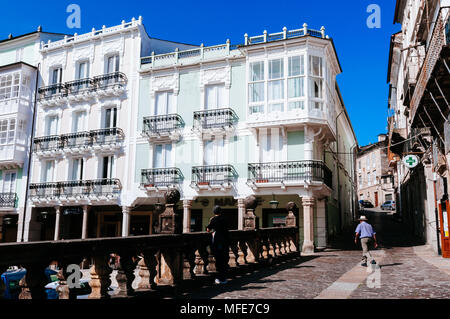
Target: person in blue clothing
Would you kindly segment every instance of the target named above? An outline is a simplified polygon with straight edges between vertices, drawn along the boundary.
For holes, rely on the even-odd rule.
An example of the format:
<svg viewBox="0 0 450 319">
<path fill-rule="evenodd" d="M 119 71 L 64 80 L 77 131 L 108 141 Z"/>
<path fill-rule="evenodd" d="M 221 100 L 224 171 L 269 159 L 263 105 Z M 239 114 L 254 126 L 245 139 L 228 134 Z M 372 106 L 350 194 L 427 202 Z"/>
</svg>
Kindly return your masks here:
<svg viewBox="0 0 450 319">
<path fill-rule="evenodd" d="M 361 240 L 361 244 L 363 252 L 362 262 L 361 266 L 367 267 L 367 261 L 369 257 L 371 260 L 371 264 L 376 264 L 375 260 L 370 253 L 369 248 L 373 240 L 375 249 L 378 247 L 376 236 L 376 233 L 373 228 L 368 222 L 367 216 L 361 216 L 359 220 L 360 222 L 355 231 L 355 244 L 357 244 L 358 236 Z"/>
</svg>

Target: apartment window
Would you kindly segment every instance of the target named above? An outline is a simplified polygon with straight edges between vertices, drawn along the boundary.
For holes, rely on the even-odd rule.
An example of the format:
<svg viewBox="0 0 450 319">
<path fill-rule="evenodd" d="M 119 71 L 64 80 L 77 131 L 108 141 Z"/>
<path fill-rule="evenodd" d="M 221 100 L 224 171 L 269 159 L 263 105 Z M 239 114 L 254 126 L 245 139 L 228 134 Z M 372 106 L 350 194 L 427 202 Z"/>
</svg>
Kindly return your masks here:
<svg viewBox="0 0 450 319">
<path fill-rule="evenodd" d="M 42 163 L 41 182 L 44 183 L 53 182 L 54 178 L 54 175 L 55 161 L 46 161 Z"/>
<path fill-rule="evenodd" d="M 160 145 L 155 145 L 154 151 L 153 162 L 153 167 L 156 168 L 168 168 L 172 166 L 172 144 L 162 144 Z"/>
<path fill-rule="evenodd" d="M 14 119 L 3 119 L 5 120 L 0 120 L 0 145 L 12 144 L 14 143 L 16 127 L 16 120 Z"/>
<path fill-rule="evenodd" d="M 371 174 L 369 173 L 367 174 L 368 186 L 372 185 L 371 184 Z"/>
<path fill-rule="evenodd" d="M 359 187 L 360 189 L 363 185 L 362 176 L 359 176 L 358 181 L 359 179 Z"/>
<path fill-rule="evenodd" d="M 50 82 L 51 84 L 55 84 L 62 83 L 62 68 L 60 67 L 55 68 L 51 69 L 50 76 Z"/>
<path fill-rule="evenodd" d="M 101 178 L 104 179 L 111 179 L 115 177 L 115 161 L 114 156 L 108 156 L 103 158 L 101 162 Z"/>
<path fill-rule="evenodd" d="M 113 55 L 115 56 L 111 56 L 107 57 L 106 62 L 106 66 L 105 68 L 106 74 L 114 73 L 115 72 L 119 72 L 120 64 L 120 59 L 119 55 Z"/>
<path fill-rule="evenodd" d="M 250 114 L 259 113 L 264 113 L 265 93 L 265 74 L 264 61 L 254 62 L 250 64 L 249 94 L 249 99 L 250 111 L 249 109 Z"/>
<path fill-rule="evenodd" d="M 45 135 L 47 136 L 51 136 L 58 135 L 58 124 L 59 120 L 58 116 L 49 116 L 46 118 L 45 129 Z"/>
<path fill-rule="evenodd" d="M 6 75 L 0 77 L 0 101 L 13 98 L 17 98 L 19 95 L 20 80 L 20 76 L 19 72 L 14 74 Z"/>
<path fill-rule="evenodd" d="M 155 102 L 155 115 L 162 115 L 171 114 L 175 113 L 175 102 L 174 95 L 172 91 L 165 91 L 163 92 L 158 92 L 156 93 Z"/>
<path fill-rule="evenodd" d="M 269 112 L 283 112 L 284 108 L 284 66 L 283 59 L 278 59 L 274 60 L 269 60 L 269 71 L 268 92 Z"/>
<path fill-rule="evenodd" d="M 311 103 L 312 109 L 318 109 L 323 110 L 323 83 L 324 82 L 323 75 L 323 58 L 315 56 L 310 56 L 309 66 L 310 74 L 310 91 Z"/>
<path fill-rule="evenodd" d="M 263 129 L 260 136 L 261 140 L 261 162 L 280 162 L 283 158 L 282 154 L 283 148 L 283 139 L 278 128 L 269 129 L 264 133 Z"/>
<path fill-rule="evenodd" d="M 372 162 L 373 168 L 376 168 L 376 155 L 374 152 L 372 155 Z"/>
<path fill-rule="evenodd" d="M 72 124 L 72 131 L 73 133 L 82 132 L 85 130 L 85 120 L 87 116 L 87 115 L 86 111 L 83 111 L 79 112 L 75 112 L 73 113 Z"/>
<path fill-rule="evenodd" d="M 19 119 L 17 122 L 16 140 L 20 143 L 25 144 L 26 142 L 27 135 L 26 132 L 27 121 L 25 120 Z"/>
<path fill-rule="evenodd" d="M 221 137 L 215 137 L 211 140 L 207 141 L 205 141 L 204 148 L 204 162 L 206 166 L 215 165 L 220 165 L 225 163 L 224 152 L 224 139 Z"/>
<path fill-rule="evenodd" d="M 223 108 L 225 107 L 225 87 L 224 83 L 219 85 L 209 85 L 205 87 L 205 109 L 208 110 Z"/>
<path fill-rule="evenodd" d="M 117 127 L 117 108 L 115 107 L 111 107 L 113 108 L 109 108 L 105 109 L 104 114 L 103 128 L 113 128 Z"/>
<path fill-rule="evenodd" d="M 71 163 L 71 170 L 69 175 L 69 179 L 72 181 L 76 181 L 83 180 L 83 176 L 84 160 L 83 158 L 75 158 L 77 159 L 73 159 Z"/>
<path fill-rule="evenodd" d="M 76 78 L 77 80 L 89 78 L 89 62 L 87 61 L 82 61 L 84 62 L 79 62 L 78 65 L 77 69 Z"/>
<path fill-rule="evenodd" d="M 2 193 L 15 193 L 16 191 L 16 182 L 17 172 L 15 171 L 13 172 L 4 172 L 3 174 L 3 178 Z"/>
<path fill-rule="evenodd" d="M 300 109 L 304 109 L 305 85 L 305 73 L 304 56 L 292 56 L 294 57 L 289 57 L 288 62 L 288 110 Z"/>
</svg>

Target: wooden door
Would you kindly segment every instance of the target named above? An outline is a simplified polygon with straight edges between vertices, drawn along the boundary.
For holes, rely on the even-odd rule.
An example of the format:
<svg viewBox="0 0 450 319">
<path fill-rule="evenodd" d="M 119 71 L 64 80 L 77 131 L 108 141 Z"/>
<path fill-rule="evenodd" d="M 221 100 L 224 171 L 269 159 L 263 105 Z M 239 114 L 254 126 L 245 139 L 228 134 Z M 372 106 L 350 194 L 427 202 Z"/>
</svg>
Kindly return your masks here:
<svg viewBox="0 0 450 319">
<path fill-rule="evenodd" d="M 373 206 L 378 207 L 378 192 L 375 192 L 374 196 L 375 194 L 375 205 Z"/>
<path fill-rule="evenodd" d="M 444 202 L 446 203 L 442 203 L 439 205 L 440 223 L 441 243 L 442 251 L 442 256 L 445 258 L 450 258 L 450 241 L 449 224 L 448 226 L 449 218 L 450 206 L 449 201 Z"/>
</svg>

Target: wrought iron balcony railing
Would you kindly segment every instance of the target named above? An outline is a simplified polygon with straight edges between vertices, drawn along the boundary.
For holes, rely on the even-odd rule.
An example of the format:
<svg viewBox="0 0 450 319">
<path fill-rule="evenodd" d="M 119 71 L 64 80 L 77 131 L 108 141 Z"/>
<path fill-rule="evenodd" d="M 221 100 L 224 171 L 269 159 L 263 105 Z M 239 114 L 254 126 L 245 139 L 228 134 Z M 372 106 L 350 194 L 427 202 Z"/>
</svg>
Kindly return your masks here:
<svg viewBox="0 0 450 319">
<path fill-rule="evenodd" d="M 17 203 L 18 197 L 16 193 L 0 193 L 0 208 L 15 208 Z"/>
<path fill-rule="evenodd" d="M 91 144 L 94 146 L 99 145 L 108 145 L 122 143 L 125 138 L 125 134 L 124 134 L 122 129 L 118 128 L 105 128 L 107 129 L 102 129 L 98 130 L 90 131 Z"/>
<path fill-rule="evenodd" d="M 238 117 L 232 109 L 228 108 L 218 109 L 209 110 L 194 112 L 194 127 L 199 129 L 220 128 L 230 127 L 234 125 L 238 121 Z"/>
<path fill-rule="evenodd" d="M 70 95 L 77 94 L 88 91 L 95 90 L 95 85 L 93 80 L 89 78 L 84 78 L 86 79 L 81 79 L 65 83 L 65 86 L 67 90 L 67 94 Z"/>
<path fill-rule="evenodd" d="M 57 182 L 33 184 L 30 184 L 30 198 L 42 198 L 59 199 L 63 197 L 79 197 L 102 196 L 110 197 L 117 196 L 120 192 L 122 187 L 119 179 L 99 179 L 97 180 L 89 180 L 75 181 Z"/>
<path fill-rule="evenodd" d="M 113 72 L 115 73 L 111 73 L 94 77 L 93 81 L 95 82 L 97 89 L 106 89 L 112 87 L 121 87 L 125 86 L 127 82 L 127 78 L 125 74 L 121 72 Z"/>
<path fill-rule="evenodd" d="M 238 175 L 235 169 L 232 165 L 213 165 L 209 166 L 198 166 L 192 168 L 192 183 L 198 186 L 213 185 L 221 185 L 234 182 L 237 179 Z"/>
<path fill-rule="evenodd" d="M 85 92 L 92 92 L 100 90 L 104 90 L 108 88 L 115 87 L 123 88 L 127 82 L 127 78 L 125 74 L 120 72 L 115 72 L 94 77 L 93 79 L 89 78 L 81 79 L 73 81 L 62 83 L 55 84 L 48 86 L 39 88 L 38 91 L 40 101 L 51 99 L 57 97 L 65 97 L 79 94 Z"/>
<path fill-rule="evenodd" d="M 66 87 L 64 83 L 57 83 L 59 84 L 55 84 L 48 86 L 39 88 L 38 91 L 39 96 L 39 100 L 45 100 L 50 98 L 61 97 L 67 96 L 67 91 Z"/>
<path fill-rule="evenodd" d="M 84 147 L 85 148 L 93 146 L 111 145 L 113 144 L 122 143 L 125 137 L 125 136 L 121 128 L 107 128 L 106 129 L 66 134 L 58 136 L 39 137 L 34 139 L 34 152 L 45 151 L 52 151 Z"/>
<path fill-rule="evenodd" d="M 249 180 L 255 183 L 295 182 L 296 181 L 301 182 L 305 181 L 322 182 L 331 188 L 332 188 L 332 171 L 321 161 L 291 161 L 287 162 L 269 163 L 248 164 Z"/>
<path fill-rule="evenodd" d="M 170 114 L 166 115 L 162 115 L 152 116 L 144 118 L 143 125 L 144 123 L 143 133 L 147 135 L 147 136 L 163 134 L 164 133 L 169 133 L 174 131 L 183 127 L 185 123 L 184 122 L 180 115 L 176 114 Z"/>
<path fill-rule="evenodd" d="M 154 169 L 146 169 L 141 171 L 141 186 L 146 187 L 166 187 L 172 185 L 180 184 L 184 178 L 182 173 L 180 169 L 176 168 L 158 168 Z"/>
</svg>

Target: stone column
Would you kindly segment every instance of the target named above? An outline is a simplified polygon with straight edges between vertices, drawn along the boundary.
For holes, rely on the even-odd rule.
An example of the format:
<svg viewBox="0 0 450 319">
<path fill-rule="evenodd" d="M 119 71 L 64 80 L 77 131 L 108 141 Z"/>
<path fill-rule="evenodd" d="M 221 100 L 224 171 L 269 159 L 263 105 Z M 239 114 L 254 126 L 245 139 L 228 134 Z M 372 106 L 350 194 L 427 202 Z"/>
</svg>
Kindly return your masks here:
<svg viewBox="0 0 450 319">
<path fill-rule="evenodd" d="M 245 200 L 246 199 L 238 199 L 238 230 L 243 230 L 244 228 L 244 217 L 246 213 Z"/>
<path fill-rule="evenodd" d="M 316 219 L 318 240 L 317 245 L 321 248 L 325 248 L 327 244 L 327 238 L 326 217 L 326 200 L 324 199 L 322 200 L 318 200 L 317 203 L 317 215 Z"/>
<path fill-rule="evenodd" d="M 61 208 L 58 206 L 56 206 L 55 209 L 56 213 L 55 226 L 54 239 L 55 241 L 59 240 L 60 234 L 60 224 L 61 212 Z"/>
<path fill-rule="evenodd" d="M 82 239 L 87 239 L 88 225 L 88 216 L 89 208 L 86 204 L 84 207 L 83 205 L 83 212 L 82 229 Z"/>
<path fill-rule="evenodd" d="M 302 254 L 305 255 L 310 254 L 314 254 L 314 209 L 313 211 L 315 200 L 313 197 L 303 197 L 302 200 L 303 209 L 304 231 L 304 238 L 302 250 Z"/>
<path fill-rule="evenodd" d="M 123 216 L 122 223 L 122 237 L 127 237 L 129 236 L 130 212 L 131 208 L 126 206 L 123 206 L 122 209 Z"/>
<path fill-rule="evenodd" d="M 192 200 L 183 200 L 183 233 L 190 233 L 191 229 L 190 228 L 191 220 L 191 216 Z"/>
</svg>

